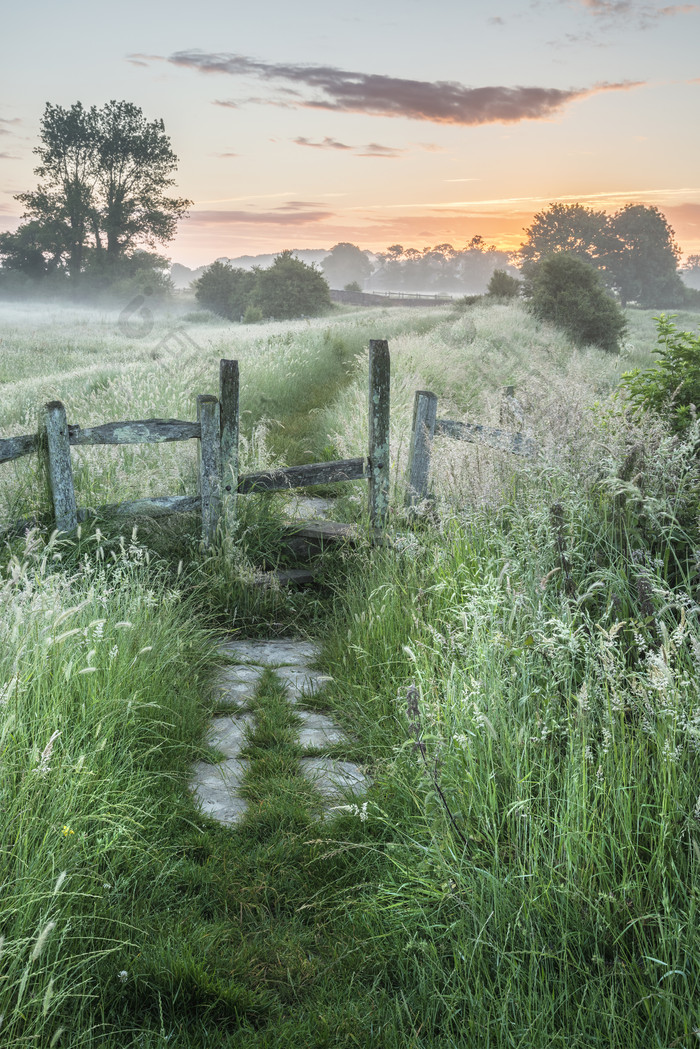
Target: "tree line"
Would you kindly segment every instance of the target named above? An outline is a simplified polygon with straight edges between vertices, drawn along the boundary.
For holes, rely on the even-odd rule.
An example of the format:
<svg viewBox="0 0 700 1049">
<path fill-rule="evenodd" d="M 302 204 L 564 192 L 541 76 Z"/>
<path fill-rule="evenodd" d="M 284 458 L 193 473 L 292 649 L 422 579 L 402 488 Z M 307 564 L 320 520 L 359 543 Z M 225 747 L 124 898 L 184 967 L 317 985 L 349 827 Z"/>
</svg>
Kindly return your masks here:
<svg viewBox="0 0 700 1049">
<path fill-rule="evenodd" d="M 591 268 L 615 303 L 662 308 L 697 304 L 700 286 L 700 256 L 691 256 L 679 272 L 680 248 L 664 215 L 656 207 L 630 203 L 611 215 L 582 205 L 554 203 L 535 216 L 518 251 L 508 254 L 475 235 L 463 248 L 444 243 L 419 249 L 395 244 L 373 255 L 346 241 L 335 245 L 321 263 L 321 271 L 298 260 L 288 251 L 278 256 L 270 270 L 236 270 L 215 262 L 194 285 L 200 302 L 230 318 L 283 317 L 317 313 L 328 307 L 330 287 L 412 292 L 440 292 L 457 296 L 483 293 L 496 273 L 510 280 L 500 287 L 529 296 L 538 284 L 537 270 L 553 255 L 566 255 Z M 155 250 L 171 241 L 191 202 L 171 194 L 178 162 L 161 119 L 149 121 L 134 103 L 113 100 L 98 108 L 77 102 L 67 108 L 47 103 L 41 120 L 36 189 L 16 195 L 25 210 L 17 231 L 0 233 L 0 288 L 21 287 L 23 281 L 52 289 L 59 286 L 90 290 L 116 286 L 125 279 L 169 290 L 168 261 Z M 568 266 L 569 277 L 581 270 Z M 579 278 L 581 292 L 589 279 Z"/>
</svg>

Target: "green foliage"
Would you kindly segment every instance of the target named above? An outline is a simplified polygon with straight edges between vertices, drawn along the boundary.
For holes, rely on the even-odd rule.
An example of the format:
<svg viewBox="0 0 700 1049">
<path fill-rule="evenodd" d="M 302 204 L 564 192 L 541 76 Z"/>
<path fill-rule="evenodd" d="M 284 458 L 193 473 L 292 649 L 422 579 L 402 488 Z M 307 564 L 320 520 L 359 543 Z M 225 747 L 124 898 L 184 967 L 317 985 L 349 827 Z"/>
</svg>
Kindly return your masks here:
<svg viewBox="0 0 700 1049">
<path fill-rule="evenodd" d="M 493 273 L 489 282 L 487 290 L 487 295 L 493 298 L 506 299 L 517 298 L 520 294 L 522 282 L 505 271 L 497 268 Z"/>
<path fill-rule="evenodd" d="M 263 319 L 263 313 L 259 306 L 255 306 L 250 303 L 246 308 L 241 321 L 245 324 L 252 324 L 261 322 Z"/>
<path fill-rule="evenodd" d="M 561 327 L 577 346 L 595 345 L 611 353 L 619 351 L 619 342 L 627 324 L 619 306 L 605 291 L 599 275 L 594 267 L 574 255 L 560 253 L 548 256 L 527 268 L 525 291 L 534 314 L 541 319 L 551 321 Z"/>
<path fill-rule="evenodd" d="M 233 268 L 217 260 L 205 269 L 203 273 L 193 284 L 196 299 L 200 305 L 231 320 L 239 321 L 243 318 L 256 285 L 256 276 L 254 272 L 240 268 Z"/>
<path fill-rule="evenodd" d="M 272 266 L 266 269 L 256 268 L 252 271 L 232 268 L 218 261 L 209 266 L 194 284 L 196 298 L 201 305 L 232 320 L 255 323 L 265 318 L 284 319 L 302 316 L 313 316 L 328 310 L 331 306 L 328 284 L 317 270 L 296 258 L 289 250 L 276 257 Z"/>
<path fill-rule="evenodd" d="M 317 269 L 296 258 L 288 249 L 276 257 L 271 267 L 257 270 L 253 302 L 260 307 L 265 317 L 276 319 L 284 319 L 302 316 L 314 316 L 322 313 L 331 308 L 331 303 L 328 283 Z"/>
<path fill-rule="evenodd" d="M 700 403 L 700 332 L 679 331 L 672 318 L 663 314 L 657 318 L 658 345 L 653 352 L 659 357 L 656 366 L 645 370 L 635 369 L 622 375 L 621 383 L 628 391 L 632 401 L 641 408 L 654 412 L 667 420 L 675 432 L 683 432 L 695 420 Z"/>
</svg>

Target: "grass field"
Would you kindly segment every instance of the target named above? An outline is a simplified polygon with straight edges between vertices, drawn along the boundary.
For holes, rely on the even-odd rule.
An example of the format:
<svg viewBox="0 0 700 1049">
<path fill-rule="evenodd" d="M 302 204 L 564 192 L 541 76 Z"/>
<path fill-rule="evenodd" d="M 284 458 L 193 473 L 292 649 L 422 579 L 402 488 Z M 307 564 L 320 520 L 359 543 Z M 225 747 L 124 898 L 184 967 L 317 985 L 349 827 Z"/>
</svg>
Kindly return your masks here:
<svg viewBox="0 0 700 1049">
<path fill-rule="evenodd" d="M 145 339 L 126 339 L 110 315 L 7 308 L 1 312 L 1 435 L 33 431 L 40 402 L 60 396 L 75 423 L 161 415 L 193 419 L 195 394 L 215 391 L 221 355 L 241 361 L 245 468 L 365 453 L 368 338 L 388 338 L 392 357 L 392 548 L 363 546 L 326 564 L 319 587 L 307 592 L 255 592 L 249 583 L 256 568 L 275 559 L 280 497 L 246 499 L 238 526 L 207 554 L 198 549 L 196 522 L 120 536 L 102 523 L 68 539 L 32 534 L 6 548 L 2 562 L 0 718 L 0 1038 L 10 1047 L 387 1047 L 690 1048 L 700 1033 L 700 949 L 697 914 L 700 861 L 700 642 L 697 423 L 686 440 L 672 439 L 658 420 L 633 417 L 614 392 L 622 371 L 652 361 L 652 314 L 634 311 L 622 357 L 574 350 L 554 329 L 534 322 L 519 306 L 348 311 L 312 321 L 242 327 L 163 316 Z M 323 641 L 322 666 L 333 679 L 318 698 L 352 738 L 352 758 L 367 765 L 375 782 L 366 798 L 319 824 L 317 800 L 297 772 L 293 719 L 272 677 L 261 680 L 248 739 L 250 812 L 236 830 L 223 829 L 199 815 L 187 791 L 188 769 L 201 755 L 218 635 L 230 631 L 307 634 Z M 432 389 L 440 399 L 439 415 L 498 425 L 501 386 L 513 383 L 541 452 L 529 466 L 488 450 L 446 442 L 435 452 L 434 501 L 409 517 L 403 509 L 403 479 L 414 389 Z M 193 462 L 178 449 L 95 449 L 75 460 L 79 505 L 194 490 Z M 42 508 L 31 458 L 0 467 L 1 510 L 6 519 Z M 338 517 L 361 517 L 365 489 L 357 483 L 335 504 Z M 171 337 L 179 325 L 194 342 Z M 697 314 L 677 321 L 695 330 Z"/>
</svg>

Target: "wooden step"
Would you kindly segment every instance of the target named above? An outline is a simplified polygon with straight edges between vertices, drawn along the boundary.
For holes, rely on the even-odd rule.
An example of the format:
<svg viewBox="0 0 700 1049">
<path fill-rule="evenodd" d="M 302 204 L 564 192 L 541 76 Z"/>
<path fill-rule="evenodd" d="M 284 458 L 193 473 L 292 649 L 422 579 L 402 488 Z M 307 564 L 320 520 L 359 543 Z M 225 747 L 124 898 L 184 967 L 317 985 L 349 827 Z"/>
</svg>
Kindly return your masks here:
<svg viewBox="0 0 700 1049">
<path fill-rule="evenodd" d="M 315 573 L 308 569 L 278 569 L 267 572 L 260 572 L 256 574 L 255 585 L 263 589 L 267 589 L 279 586 L 303 586 L 313 584 L 316 578 Z"/>
<path fill-rule="evenodd" d="M 283 530 L 285 547 L 294 555 L 301 558 L 315 556 L 322 553 L 324 549 L 338 544 L 355 542 L 357 537 L 357 530 L 356 526 L 344 523 L 322 520 L 309 520 L 296 522 L 287 526 Z"/>
</svg>

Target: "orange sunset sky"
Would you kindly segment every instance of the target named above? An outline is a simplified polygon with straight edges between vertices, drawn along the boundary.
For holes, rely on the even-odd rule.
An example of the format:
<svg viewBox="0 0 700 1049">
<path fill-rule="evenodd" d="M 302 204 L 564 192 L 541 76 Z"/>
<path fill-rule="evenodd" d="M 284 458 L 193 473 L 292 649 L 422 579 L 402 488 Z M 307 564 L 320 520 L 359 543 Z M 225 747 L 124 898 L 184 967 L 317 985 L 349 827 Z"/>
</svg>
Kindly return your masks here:
<svg viewBox="0 0 700 1049">
<path fill-rule="evenodd" d="M 12 196 L 36 185 L 34 148 L 45 103 L 99 105 L 112 98 L 139 104 L 148 119 L 162 117 L 179 159 L 176 193 L 195 202 L 165 254 L 193 268 L 217 258 L 301 248 L 326 248 L 346 240 L 375 251 L 394 243 L 421 248 L 447 241 L 460 248 L 476 234 L 504 249 L 516 250 L 534 213 L 557 200 L 614 210 L 630 201 L 659 206 L 671 224 L 685 256 L 700 253 L 700 47 L 700 4 L 637 3 L 630 0 L 435 1 L 415 0 L 353 0 L 353 4 L 262 2 L 124 2 L 114 7 L 77 0 L 57 4 L 42 1 L 4 13 L 0 117 L 0 229 L 15 229 L 22 210 Z"/>
</svg>

